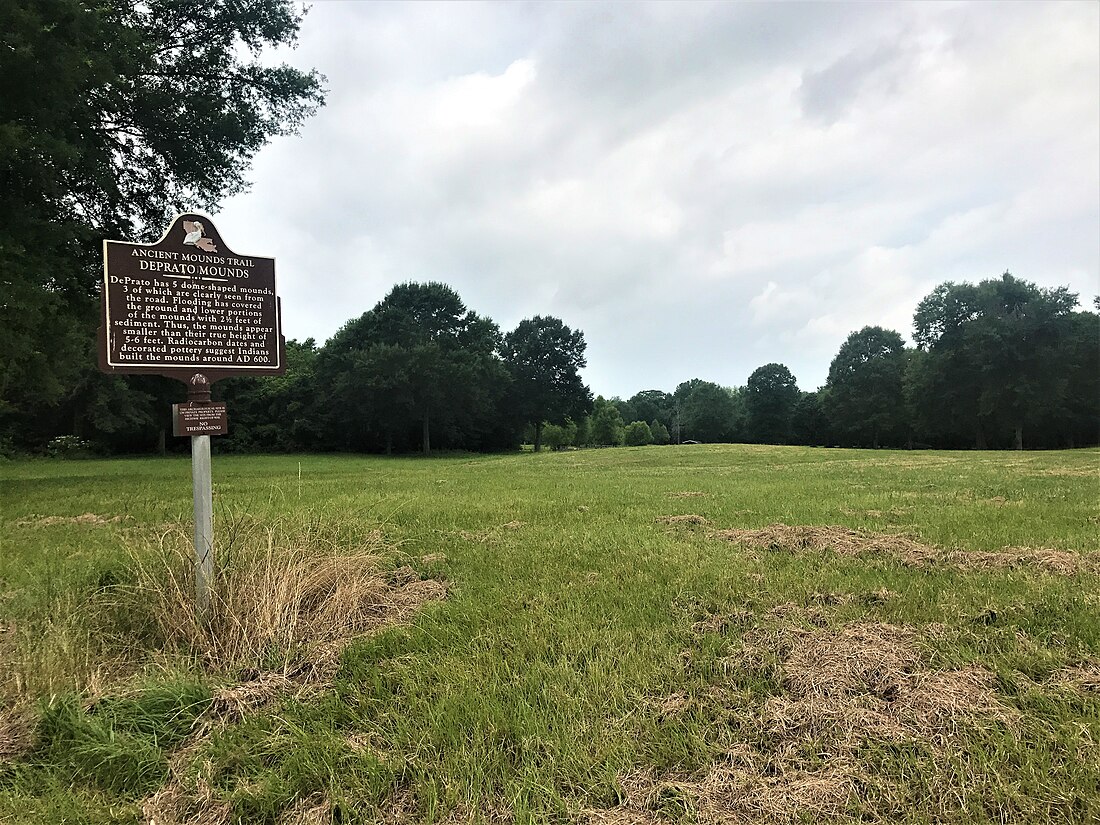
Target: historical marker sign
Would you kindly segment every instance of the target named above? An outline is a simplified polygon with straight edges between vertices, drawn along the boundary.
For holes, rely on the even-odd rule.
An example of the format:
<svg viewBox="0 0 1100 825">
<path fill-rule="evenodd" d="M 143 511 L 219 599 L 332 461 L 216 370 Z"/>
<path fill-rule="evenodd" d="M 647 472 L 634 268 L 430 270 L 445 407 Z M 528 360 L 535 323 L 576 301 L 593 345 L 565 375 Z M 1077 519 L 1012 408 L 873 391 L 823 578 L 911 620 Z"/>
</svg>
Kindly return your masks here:
<svg viewBox="0 0 1100 825">
<path fill-rule="evenodd" d="M 196 373 L 202 373 L 212 382 L 229 376 L 282 374 L 285 370 L 285 345 L 281 331 L 281 311 L 275 283 L 275 259 L 239 254 L 229 249 L 208 217 L 194 214 L 179 215 L 159 242 L 147 245 L 105 240 L 104 247 L 103 325 L 100 330 L 100 367 L 107 372 L 163 374 L 186 381 Z"/>
<path fill-rule="evenodd" d="M 210 591 L 213 578 L 213 525 L 209 435 L 227 433 L 226 405 L 210 401 L 210 384 L 231 376 L 280 374 L 285 372 L 285 344 L 281 331 L 281 310 L 276 290 L 274 259 L 240 254 L 228 249 L 210 218 L 195 214 L 178 215 L 165 235 L 153 245 L 104 240 L 103 326 L 99 327 L 99 368 L 110 373 L 161 374 L 188 383 L 188 403 L 173 406 L 174 434 L 191 437 L 195 527 L 194 532 L 197 612 L 202 621 L 210 619 Z"/>
</svg>

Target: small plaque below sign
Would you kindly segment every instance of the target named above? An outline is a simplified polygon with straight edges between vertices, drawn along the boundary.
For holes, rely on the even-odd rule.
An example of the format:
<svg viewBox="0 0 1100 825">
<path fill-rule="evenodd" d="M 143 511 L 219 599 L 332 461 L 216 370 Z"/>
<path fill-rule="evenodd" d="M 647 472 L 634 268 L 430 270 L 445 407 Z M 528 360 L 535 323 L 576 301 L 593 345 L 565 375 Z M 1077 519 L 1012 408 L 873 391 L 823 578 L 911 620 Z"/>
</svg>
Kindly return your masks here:
<svg viewBox="0 0 1100 825">
<path fill-rule="evenodd" d="M 175 436 L 221 435 L 228 433 L 227 407 L 225 403 L 218 402 L 206 403 L 195 403 L 173 404 L 173 430 Z"/>
</svg>

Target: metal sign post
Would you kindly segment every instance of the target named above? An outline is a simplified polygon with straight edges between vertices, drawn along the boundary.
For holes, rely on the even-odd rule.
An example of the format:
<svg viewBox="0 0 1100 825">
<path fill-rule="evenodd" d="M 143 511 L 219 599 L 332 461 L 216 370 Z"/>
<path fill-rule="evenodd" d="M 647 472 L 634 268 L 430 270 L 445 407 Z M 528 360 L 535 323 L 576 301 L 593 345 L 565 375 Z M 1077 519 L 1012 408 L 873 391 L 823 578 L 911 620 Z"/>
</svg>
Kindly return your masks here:
<svg viewBox="0 0 1100 825">
<path fill-rule="evenodd" d="M 213 527 L 210 435 L 227 433 L 226 405 L 210 401 L 211 383 L 227 377 L 285 374 L 285 343 L 281 331 L 281 308 L 275 287 L 275 259 L 236 253 L 228 248 L 209 216 L 194 214 L 178 215 L 160 240 L 150 245 L 104 240 L 103 323 L 99 330 L 98 365 L 106 373 L 159 374 L 188 384 L 188 403 L 173 405 L 173 434 L 191 437 L 196 591 L 196 615 L 202 623 L 210 622 L 213 585 Z"/>
<path fill-rule="evenodd" d="M 191 435 L 194 521 L 195 577 L 196 587 L 196 616 L 201 624 L 208 624 L 211 617 L 210 604 L 213 574 L 213 525 L 211 451 L 210 434 Z M 210 403 L 210 385 L 203 374 L 195 374 L 189 382 L 188 403 L 201 405 Z"/>
<path fill-rule="evenodd" d="M 195 572 L 196 582 L 196 613 L 200 623 L 207 624 L 210 619 L 210 598 L 213 574 L 213 533 L 210 435 L 191 436 L 194 519 Z"/>
</svg>

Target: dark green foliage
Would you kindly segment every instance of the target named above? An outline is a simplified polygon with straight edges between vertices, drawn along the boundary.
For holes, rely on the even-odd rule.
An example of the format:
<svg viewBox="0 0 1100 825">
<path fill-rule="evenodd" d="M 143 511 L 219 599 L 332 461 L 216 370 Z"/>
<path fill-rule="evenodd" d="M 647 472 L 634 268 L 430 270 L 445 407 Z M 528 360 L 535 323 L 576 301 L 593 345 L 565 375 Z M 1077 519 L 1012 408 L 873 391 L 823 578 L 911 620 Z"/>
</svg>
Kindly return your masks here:
<svg viewBox="0 0 1100 825">
<path fill-rule="evenodd" d="M 825 409 L 825 400 L 830 393 L 824 389 L 816 392 L 802 392 L 793 410 L 791 424 L 792 439 L 794 443 L 812 446 L 826 445 L 831 443 L 832 430 Z"/>
<path fill-rule="evenodd" d="M 0 213 L 0 433 L 28 447 L 71 429 L 73 419 L 92 419 L 87 427 L 112 436 L 140 429 L 155 443 L 160 418 L 145 407 L 140 381 L 131 393 L 121 383 L 89 377 L 95 370 L 94 348 L 102 238 L 146 240 L 158 236 L 172 212 L 196 207 L 212 209 L 222 197 L 244 190 L 249 161 L 271 135 L 291 133 L 323 103 L 322 76 L 260 59 L 263 49 L 294 43 L 302 15 L 289 0 L 219 0 L 198 4 L 172 0 L 96 4 L 74 0 L 13 0 L 0 5 Z M 70 420 L 41 413 L 68 406 Z"/>
<path fill-rule="evenodd" d="M 748 437 L 751 441 L 759 443 L 784 444 L 790 442 L 792 421 L 795 407 L 801 396 L 794 377 L 786 366 L 776 363 L 771 363 L 758 368 L 749 376 L 744 393 L 747 420 L 746 424 Z"/>
<path fill-rule="evenodd" d="M 215 385 L 215 393 L 228 404 L 230 423 L 229 434 L 218 442 L 223 450 L 238 452 L 288 452 L 319 447 L 322 443 L 322 436 L 317 421 L 318 398 L 314 373 L 318 349 L 311 337 L 303 342 L 292 340 L 286 343 L 287 372 L 282 376 L 230 379 Z"/>
<path fill-rule="evenodd" d="M 623 442 L 625 426 L 622 417 L 614 403 L 600 396 L 595 399 L 593 412 L 589 419 L 588 430 L 589 443 L 595 446 L 620 446 Z"/>
<path fill-rule="evenodd" d="M 666 445 L 670 443 L 670 434 L 668 429 L 662 421 L 655 419 L 650 424 L 650 430 L 652 435 L 653 443 L 659 445 Z"/>
<path fill-rule="evenodd" d="M 582 332 L 572 330 L 558 319 L 546 315 L 522 320 L 516 329 L 504 336 L 502 351 L 504 362 L 511 377 L 509 403 L 518 421 L 535 424 L 534 450 L 540 450 L 543 422 L 561 424 L 570 418 L 579 418 L 591 411 L 592 399 L 590 390 L 582 382 L 578 371 L 587 365 L 585 354 L 586 344 Z"/>
<path fill-rule="evenodd" d="M 628 446 L 642 446 L 653 443 L 653 434 L 648 424 L 643 421 L 634 421 L 625 427 L 624 434 L 624 443 Z"/>
<path fill-rule="evenodd" d="M 737 403 L 734 393 L 716 384 L 698 379 L 693 379 L 678 385 L 674 397 L 676 420 L 679 425 L 679 440 L 692 440 L 711 443 L 733 441 L 740 429 Z"/>
<path fill-rule="evenodd" d="M 418 443 L 424 453 L 431 452 L 433 432 L 438 446 L 476 449 L 500 428 L 499 412 L 510 378 L 497 353 L 502 342 L 496 324 L 468 309 L 451 287 L 435 282 L 424 284 L 409 283 L 397 285 L 374 309 L 345 325 L 321 350 L 315 367 L 318 392 L 325 400 L 326 443 L 340 450 L 403 449 Z"/>
<path fill-rule="evenodd" d="M 571 420 L 567 420 L 564 425 L 546 423 L 542 427 L 542 443 L 552 450 L 560 449 L 564 447 L 575 445 L 578 432 L 577 425 Z"/>
<path fill-rule="evenodd" d="M 1087 393 L 1096 386 L 1095 370 L 1098 328 L 1093 313 L 1074 313 L 1078 298 L 1065 288 L 1043 289 L 1005 273 L 1001 278 L 982 281 L 977 285 L 944 283 L 921 301 L 914 318 L 914 337 L 923 355 L 913 360 L 907 378 L 909 396 L 919 429 L 933 437 L 958 443 L 972 433 L 974 447 L 1008 446 L 1023 449 L 1025 431 L 1044 425 L 1073 443 L 1078 432 L 1091 441 L 1100 420 L 1100 400 L 1093 391 L 1090 402 Z"/>
<path fill-rule="evenodd" d="M 629 401 L 633 408 L 637 420 L 660 421 L 667 429 L 672 426 L 675 413 L 675 400 L 673 396 L 660 390 L 644 390 L 631 397 Z"/>
<path fill-rule="evenodd" d="M 846 445 L 879 447 L 884 437 L 893 447 L 904 441 L 906 419 L 903 388 L 903 377 L 906 364 L 904 342 L 897 332 L 879 327 L 866 327 L 848 336 L 830 367 L 823 403 L 833 429 Z"/>
</svg>

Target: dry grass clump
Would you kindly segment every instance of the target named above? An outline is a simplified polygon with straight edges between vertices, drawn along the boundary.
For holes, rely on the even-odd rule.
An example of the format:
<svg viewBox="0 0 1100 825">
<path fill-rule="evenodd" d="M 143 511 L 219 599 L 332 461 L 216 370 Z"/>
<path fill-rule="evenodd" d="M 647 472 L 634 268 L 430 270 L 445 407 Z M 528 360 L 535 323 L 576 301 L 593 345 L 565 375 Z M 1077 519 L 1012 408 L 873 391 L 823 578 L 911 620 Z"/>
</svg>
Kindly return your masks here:
<svg viewBox="0 0 1100 825">
<path fill-rule="evenodd" d="M 1090 662 L 1078 666 L 1066 668 L 1056 671 L 1050 678 L 1049 683 L 1061 687 L 1066 687 L 1083 692 L 1100 694 L 1100 663 Z"/>
<path fill-rule="evenodd" d="M 215 669 L 257 666 L 270 668 L 280 659 L 285 670 L 303 661 L 331 666 L 348 640 L 386 625 L 405 621 L 426 603 L 446 598 L 446 585 L 436 580 L 424 580 L 408 566 L 388 571 L 383 559 L 386 548 L 377 530 L 358 537 L 355 547 L 289 534 L 276 526 L 250 532 L 221 555 L 215 547 L 216 568 L 208 623 L 201 622 L 196 610 L 193 548 L 189 537 L 176 530 L 162 537 L 152 562 L 143 554 L 135 556 L 137 583 L 132 593 L 157 628 L 167 648 L 198 656 Z"/>
<path fill-rule="evenodd" d="M 514 813 L 504 803 L 494 800 L 483 800 L 476 806 L 462 802 L 446 814 L 437 814 L 431 821 L 444 825 L 513 825 L 516 820 Z M 380 809 L 372 821 L 382 825 L 412 825 L 426 821 L 423 813 L 419 811 L 415 797 L 409 791 L 401 791 L 394 795 L 385 806 Z"/>
<path fill-rule="evenodd" d="M 267 672 L 254 674 L 252 678 L 223 688 L 211 697 L 210 705 L 206 712 L 207 716 L 225 723 L 239 721 L 255 711 L 271 704 L 279 698 L 299 690 L 304 681 L 301 677 L 306 672 L 299 672 L 297 680 L 283 673 Z"/>
<path fill-rule="evenodd" d="M 198 777 L 186 785 L 178 781 L 173 781 L 143 802 L 141 807 L 143 825 L 228 825 L 232 808 L 228 802 L 220 801 L 216 793 L 205 779 Z"/>
<path fill-rule="evenodd" d="M 801 552 L 826 551 L 848 556 L 857 556 L 866 553 L 881 553 L 896 556 L 905 561 L 923 562 L 937 555 L 937 549 L 902 535 L 866 532 L 838 526 L 797 525 L 793 526 L 775 523 L 759 529 L 733 529 L 712 531 L 712 537 L 759 548 L 785 551 L 795 553 Z"/>
<path fill-rule="evenodd" d="M 142 606 L 169 648 L 195 655 L 214 670 L 238 670 L 241 678 L 214 694 L 206 711 L 196 721 L 188 740 L 170 757 L 168 783 L 141 804 L 143 820 L 148 825 L 221 825 L 230 821 L 231 808 L 212 784 L 213 765 L 195 757 L 214 730 L 237 722 L 283 698 L 320 690 L 334 671 L 342 648 L 354 637 L 408 619 L 426 603 L 445 598 L 447 590 L 443 582 L 422 579 L 410 566 L 388 569 L 384 560 L 388 549 L 377 530 L 350 537 L 312 525 L 296 532 L 279 525 L 263 527 L 239 522 L 230 526 L 231 547 L 219 556 L 208 624 L 200 621 L 195 608 L 193 554 L 190 538 L 177 529 L 162 535 L 153 552 L 134 554 L 138 583 L 131 593 Z M 277 820 L 284 825 L 307 825 L 332 821 L 333 805 L 323 796 L 315 795 L 291 805 Z"/>
<path fill-rule="evenodd" d="M 945 554 L 945 561 L 949 564 L 964 569 L 1010 569 L 1028 566 L 1038 567 L 1053 574 L 1070 576 L 1096 568 L 1095 562 L 1088 557 L 1074 552 L 1045 548 L 1007 547 L 1000 551 L 954 551 Z"/>
<path fill-rule="evenodd" d="M 827 766 L 816 770 L 782 769 L 777 773 L 772 759 L 748 747 L 732 750 L 701 779 L 683 777 L 661 778 L 652 771 L 641 771 L 619 778 L 624 804 L 612 809 L 582 811 L 587 822 L 609 825 L 656 825 L 683 818 L 704 825 L 737 825 L 741 823 L 779 823 L 814 822 L 843 815 L 850 796 L 858 790 L 855 771 L 849 759 L 832 759 Z"/>
<path fill-rule="evenodd" d="M 297 802 L 281 814 L 277 821 L 277 825 L 329 825 L 333 822 L 334 812 L 334 807 L 332 803 L 324 794 L 316 793 Z"/>
<path fill-rule="evenodd" d="M 667 494 L 669 499 L 682 499 L 689 498 L 708 497 L 708 493 L 701 491 L 679 491 L 677 492 L 671 492 Z"/>
<path fill-rule="evenodd" d="M 120 515 L 107 517 L 88 512 L 75 517 L 57 516 L 41 516 L 33 515 L 28 518 L 16 522 L 16 526 L 23 527 L 37 527 L 52 526 L 62 524 L 75 524 L 97 526 L 102 526 L 133 519 L 127 515 Z"/>
<path fill-rule="evenodd" d="M 672 526 L 705 526 L 710 524 L 709 520 L 702 516 L 697 514 L 683 514 L 679 515 L 672 515 L 656 518 L 656 523 Z"/>
<path fill-rule="evenodd" d="M 35 743 L 35 716 L 31 708 L 25 705 L 0 708 L 0 762 L 20 757 L 31 750 Z"/>
<path fill-rule="evenodd" d="M 912 629 L 885 624 L 857 623 L 834 630 L 818 630 L 794 635 L 779 674 L 787 695 L 767 700 L 763 711 L 768 731 L 779 739 L 823 737 L 849 749 L 868 739 L 921 741 L 928 743 L 944 743 L 963 726 L 989 722 L 1008 723 L 1012 717 L 993 692 L 994 674 L 983 668 L 973 667 L 955 671 L 933 671 L 922 668 L 919 647 L 922 636 Z"/>
<path fill-rule="evenodd" d="M 842 508 L 840 512 L 850 517 L 880 519 L 901 519 L 909 516 L 913 513 L 914 507 L 895 507 L 888 510 L 869 509 L 867 510 L 855 510 L 847 508 Z"/>
<path fill-rule="evenodd" d="M 750 547 L 795 553 L 810 552 L 831 552 L 845 556 L 880 554 L 892 557 L 909 566 L 920 566 L 937 563 L 964 570 L 1036 567 L 1053 574 L 1069 576 L 1098 569 L 1098 563 L 1094 558 L 1076 552 L 1046 548 L 1007 547 L 1000 551 L 946 550 L 899 534 L 862 531 L 839 526 L 787 525 L 777 523 L 758 529 L 733 529 L 710 531 L 709 536 Z"/>
<path fill-rule="evenodd" d="M 729 612 L 719 613 L 708 613 L 702 618 L 692 624 L 692 630 L 694 634 L 722 633 L 734 626 L 743 626 L 754 620 L 754 614 L 746 610 L 734 610 Z"/>
<path fill-rule="evenodd" d="M 747 633 L 740 650 L 728 662 L 731 669 L 761 672 L 778 681 L 784 693 L 767 699 L 753 712 L 731 707 L 728 712 L 756 732 L 752 741 L 734 745 L 702 775 L 665 774 L 646 769 L 620 777 L 623 803 L 612 809 L 580 811 L 587 823 L 651 825 L 677 818 L 705 824 L 818 822 L 857 817 L 868 787 L 889 795 L 891 778 L 876 775 L 860 760 L 865 748 L 877 742 L 914 742 L 946 760 L 954 738 L 965 728 L 1014 724 L 1015 713 L 999 701 L 993 689 L 994 673 L 976 666 L 948 672 L 927 667 L 921 644 L 936 628 L 920 629 L 880 623 L 856 623 L 837 628 L 813 629 L 787 624 L 765 624 Z M 689 700 L 678 692 L 658 704 L 663 716 L 681 712 Z M 729 695 L 721 686 L 714 694 L 719 701 Z"/>
<path fill-rule="evenodd" d="M 231 808 L 211 783 L 214 765 L 208 760 L 197 760 L 196 756 L 215 731 L 235 723 L 287 696 L 301 696 L 307 692 L 319 690 L 317 669 L 307 664 L 288 673 L 249 671 L 241 682 L 226 686 L 213 695 L 204 713 L 196 719 L 187 740 L 173 753 L 169 761 L 169 781 L 159 790 L 144 800 L 141 807 L 144 825 L 229 825 Z M 277 822 L 289 825 L 308 825 L 332 822 L 332 805 L 322 795 L 315 795 L 296 803 L 281 814 Z"/>
</svg>

